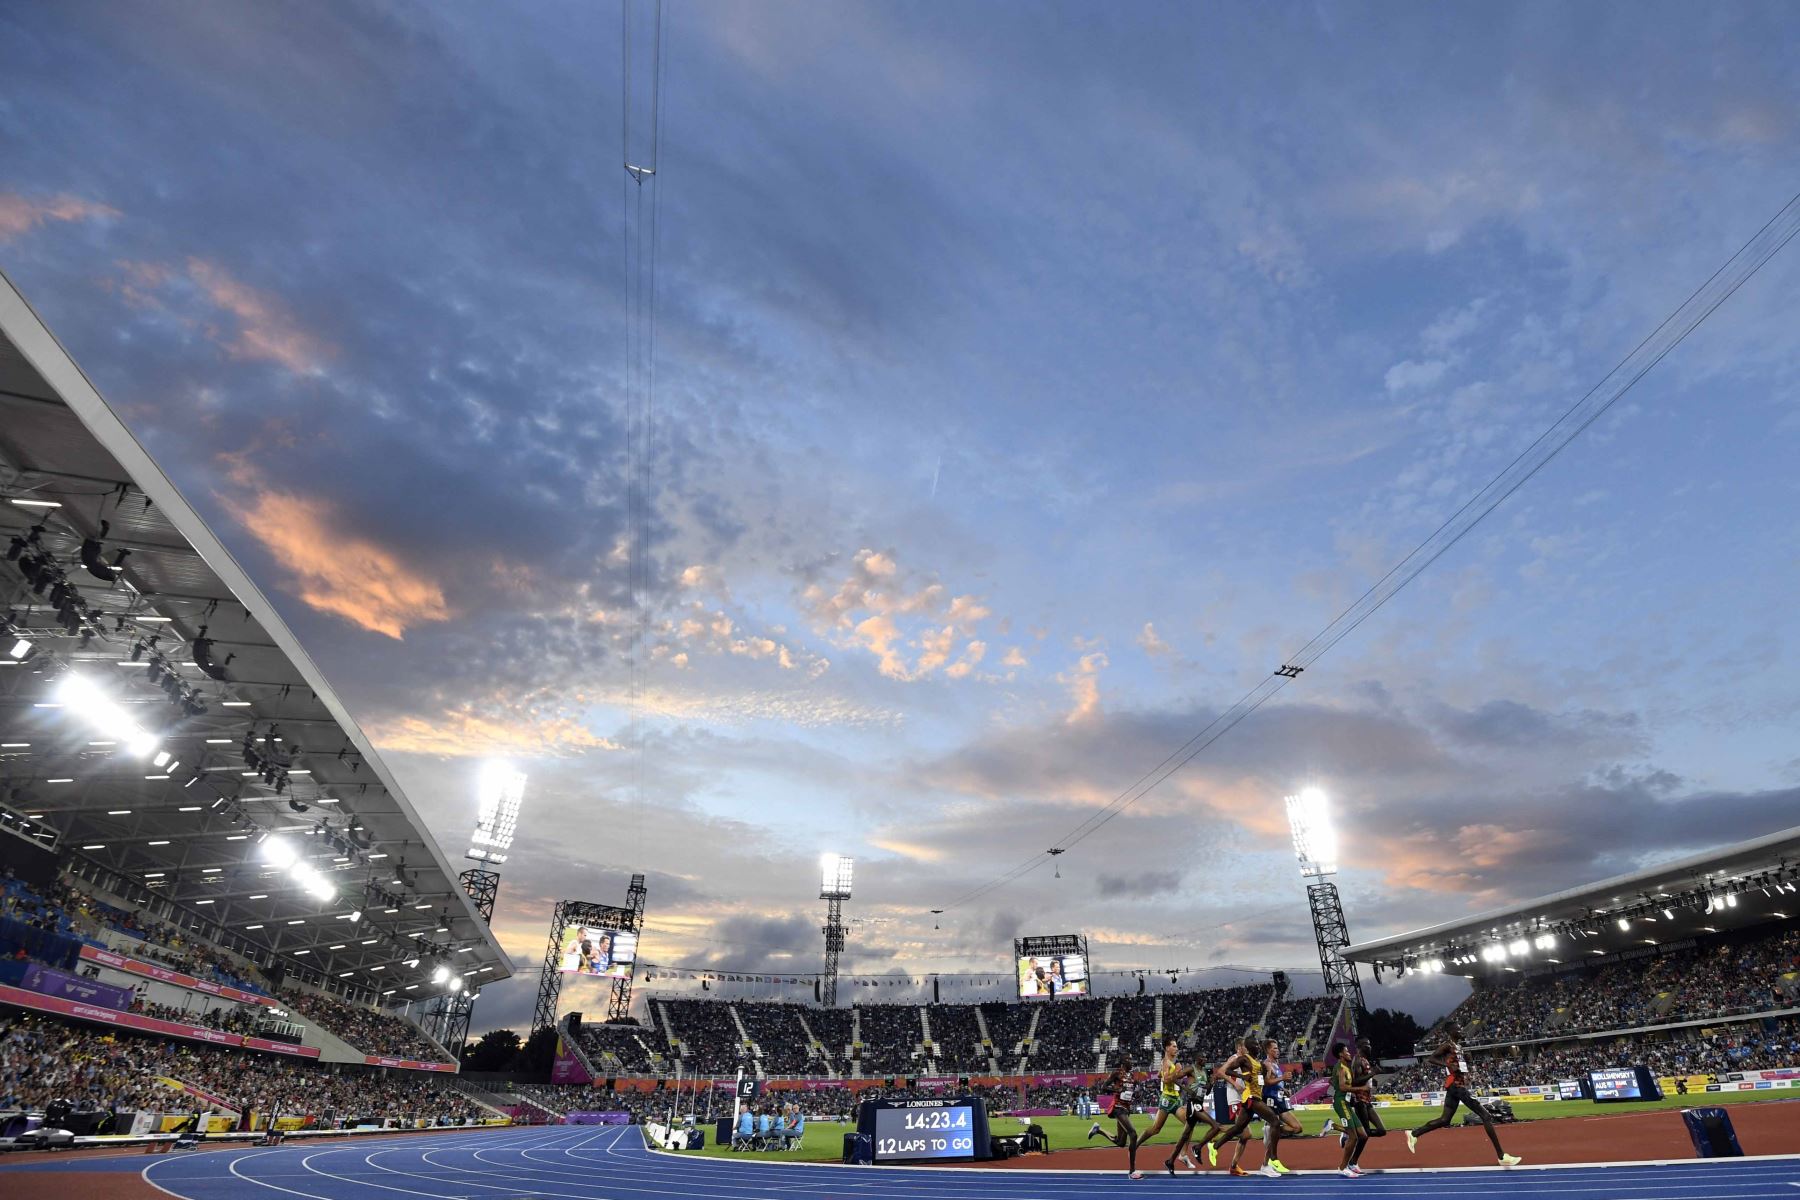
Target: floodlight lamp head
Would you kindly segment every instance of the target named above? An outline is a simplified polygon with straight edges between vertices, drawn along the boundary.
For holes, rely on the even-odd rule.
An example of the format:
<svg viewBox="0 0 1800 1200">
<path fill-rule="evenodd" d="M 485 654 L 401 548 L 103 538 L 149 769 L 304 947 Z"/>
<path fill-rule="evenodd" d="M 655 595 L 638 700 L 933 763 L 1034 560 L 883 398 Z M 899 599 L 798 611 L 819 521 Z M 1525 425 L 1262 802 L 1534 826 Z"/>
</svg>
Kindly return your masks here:
<svg viewBox="0 0 1800 1200">
<path fill-rule="evenodd" d="M 1285 798 L 1285 802 L 1295 849 L 1303 877 L 1320 877 L 1336 873 L 1338 866 L 1338 844 L 1327 798 L 1319 788 L 1309 787 Z"/>
<path fill-rule="evenodd" d="M 472 847 L 490 847 L 503 851 L 509 849 L 513 842 L 527 776 L 505 761 L 494 761 L 484 767 L 478 780 L 479 806 L 476 828 L 471 840 Z"/>
<path fill-rule="evenodd" d="M 849 899 L 852 893 L 853 869 L 853 858 L 832 853 L 821 855 L 821 898 Z"/>
</svg>

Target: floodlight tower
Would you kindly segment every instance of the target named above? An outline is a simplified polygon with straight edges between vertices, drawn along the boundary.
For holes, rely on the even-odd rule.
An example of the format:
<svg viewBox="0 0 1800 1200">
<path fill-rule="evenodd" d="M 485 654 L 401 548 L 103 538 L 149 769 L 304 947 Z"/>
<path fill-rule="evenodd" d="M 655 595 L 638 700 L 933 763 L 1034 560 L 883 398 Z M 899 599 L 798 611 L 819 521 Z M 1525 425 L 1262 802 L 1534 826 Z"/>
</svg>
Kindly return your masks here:
<svg viewBox="0 0 1800 1200">
<path fill-rule="evenodd" d="M 1284 798 L 1294 844 L 1307 892 L 1320 961 L 1329 997 L 1348 1002 L 1355 1014 L 1366 1012 L 1359 976 L 1354 964 L 1345 959 L 1342 952 L 1350 943 L 1338 889 L 1332 878 L 1338 870 L 1338 844 L 1327 798 L 1318 788 L 1310 787 Z"/>
<path fill-rule="evenodd" d="M 822 930 L 825 941 L 824 969 L 821 982 L 821 1002 L 826 1008 L 836 1005 L 839 957 L 845 946 L 847 929 L 842 921 L 842 903 L 852 895 L 853 859 L 833 853 L 821 856 L 822 881 L 820 897 L 828 902 L 827 921 Z"/>
<path fill-rule="evenodd" d="M 478 864 L 460 873 L 459 880 L 474 903 L 484 923 L 490 924 L 500 881 L 498 867 L 504 864 L 515 834 L 518 815 L 521 807 L 526 776 L 504 762 L 493 762 L 484 767 L 478 782 L 479 809 L 476 826 L 465 857 Z M 425 1018 L 424 1027 L 445 1048 L 458 1057 L 467 1038 L 475 996 L 473 992 L 457 988 L 440 995 Z"/>
</svg>

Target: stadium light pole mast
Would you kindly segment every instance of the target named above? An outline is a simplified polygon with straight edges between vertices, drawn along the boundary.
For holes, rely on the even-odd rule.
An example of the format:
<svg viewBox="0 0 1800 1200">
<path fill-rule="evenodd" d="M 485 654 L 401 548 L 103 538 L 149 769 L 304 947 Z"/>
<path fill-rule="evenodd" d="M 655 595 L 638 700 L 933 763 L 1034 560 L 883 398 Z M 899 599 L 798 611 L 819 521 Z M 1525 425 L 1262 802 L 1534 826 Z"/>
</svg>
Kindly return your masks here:
<svg viewBox="0 0 1800 1200">
<path fill-rule="evenodd" d="M 1327 797 L 1318 788 L 1309 787 L 1284 799 L 1302 877 L 1307 881 L 1307 895 L 1323 974 L 1329 997 L 1349 1002 L 1352 1012 L 1358 1017 L 1366 1011 L 1360 980 L 1355 964 L 1345 959 L 1342 952 L 1350 943 L 1338 889 L 1332 877 L 1338 870 L 1338 843 Z"/>
<path fill-rule="evenodd" d="M 527 776 L 503 762 L 493 762 L 484 767 L 478 782 L 479 809 L 477 823 L 465 857 L 478 865 L 462 871 L 458 879 L 476 906 L 483 922 L 490 925 L 500 882 L 499 866 L 505 863 L 514 837 Z M 426 1017 L 425 1028 L 441 1045 L 458 1057 L 467 1038 L 475 996 L 473 989 L 442 993 Z"/>
<path fill-rule="evenodd" d="M 822 930 L 825 941 L 824 969 L 821 981 L 821 1003 L 826 1007 L 836 1007 L 839 956 L 845 947 L 847 929 L 842 920 L 842 903 L 852 896 L 853 859 L 833 853 L 821 856 L 822 881 L 820 897 L 828 902 L 827 920 Z"/>
</svg>

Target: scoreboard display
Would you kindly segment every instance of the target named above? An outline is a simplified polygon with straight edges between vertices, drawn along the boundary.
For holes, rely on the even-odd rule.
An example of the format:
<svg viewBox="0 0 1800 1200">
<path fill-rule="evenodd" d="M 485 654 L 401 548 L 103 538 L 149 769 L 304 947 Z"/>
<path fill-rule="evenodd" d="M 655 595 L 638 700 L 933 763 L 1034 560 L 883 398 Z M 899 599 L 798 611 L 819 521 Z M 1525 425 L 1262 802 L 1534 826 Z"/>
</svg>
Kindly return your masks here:
<svg viewBox="0 0 1800 1200">
<path fill-rule="evenodd" d="M 990 1157 L 988 1118 L 983 1100 L 968 1096 L 948 1099 L 873 1101 L 864 1105 L 859 1131 L 871 1135 L 874 1163 L 971 1161 Z"/>
<path fill-rule="evenodd" d="M 1611 1102 L 1661 1099 L 1663 1095 L 1657 1079 L 1649 1069 L 1641 1066 L 1614 1068 L 1591 1071 L 1587 1077 L 1595 1102 Z"/>
</svg>

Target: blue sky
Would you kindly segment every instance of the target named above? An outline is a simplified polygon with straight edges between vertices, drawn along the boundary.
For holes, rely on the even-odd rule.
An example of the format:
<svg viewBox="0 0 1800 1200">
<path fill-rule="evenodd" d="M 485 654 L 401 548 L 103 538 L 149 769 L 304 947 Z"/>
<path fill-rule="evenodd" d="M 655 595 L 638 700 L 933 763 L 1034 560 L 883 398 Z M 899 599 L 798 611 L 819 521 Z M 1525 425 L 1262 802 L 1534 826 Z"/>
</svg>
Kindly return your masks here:
<svg viewBox="0 0 1800 1200">
<path fill-rule="evenodd" d="M 1099 966 L 1307 965 L 1312 953 L 1279 797 L 1312 780 L 1339 800 L 1352 929 L 1370 937 L 1792 823 L 1800 791 L 1794 728 L 1800 363 L 1791 336 L 1800 261 L 1779 257 L 1571 450 L 1272 705 L 1061 863 L 933 922 L 927 912 L 1055 840 L 1283 660 L 1625 354 L 1799 187 L 1800 45 L 1781 5 L 759 5 L 666 4 L 647 707 L 640 765 L 626 716 L 625 312 L 618 8 L 316 3 L 10 6 L 0 13 L 0 262 L 298 629 L 447 845 L 464 835 L 478 763 L 505 754 L 531 773 L 523 838 L 495 922 L 522 965 L 533 962 L 554 897 L 613 899 L 633 869 L 651 874 L 651 960 L 794 972 L 817 967 L 812 861 L 827 846 L 860 855 L 856 970 L 999 970 L 1014 933 L 1086 929 Z M 529 1019 L 529 983 L 489 988 L 483 1024 Z"/>
</svg>

